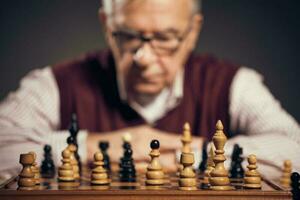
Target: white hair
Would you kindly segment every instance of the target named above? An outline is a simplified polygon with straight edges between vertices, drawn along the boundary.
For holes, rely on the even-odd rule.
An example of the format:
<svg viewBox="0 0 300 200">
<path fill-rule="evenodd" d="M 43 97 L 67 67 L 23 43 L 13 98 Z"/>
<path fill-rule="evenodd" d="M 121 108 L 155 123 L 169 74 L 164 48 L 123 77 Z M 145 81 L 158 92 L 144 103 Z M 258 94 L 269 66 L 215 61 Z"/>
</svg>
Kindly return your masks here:
<svg viewBox="0 0 300 200">
<path fill-rule="evenodd" d="M 105 15 L 111 16 L 113 13 L 115 5 L 122 6 L 123 3 L 124 5 L 124 0 L 102 0 L 103 4 L 103 11 L 107 14 Z M 192 11 L 193 14 L 195 14 L 201 11 L 202 7 L 202 0 L 193 0 Z"/>
</svg>

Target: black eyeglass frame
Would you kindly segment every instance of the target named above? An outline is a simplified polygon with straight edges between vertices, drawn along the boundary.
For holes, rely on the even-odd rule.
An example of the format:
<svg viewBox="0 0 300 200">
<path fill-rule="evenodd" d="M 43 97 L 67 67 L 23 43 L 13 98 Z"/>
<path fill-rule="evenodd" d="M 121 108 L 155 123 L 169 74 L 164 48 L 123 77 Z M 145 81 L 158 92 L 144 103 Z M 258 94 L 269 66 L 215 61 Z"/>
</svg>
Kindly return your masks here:
<svg viewBox="0 0 300 200">
<path fill-rule="evenodd" d="M 174 36 L 176 37 L 170 39 L 169 41 L 173 40 L 173 42 L 177 42 L 178 43 L 171 48 L 167 48 L 157 47 L 154 42 L 154 41 L 158 42 L 157 36 L 144 36 L 144 35 L 134 31 L 129 30 L 115 31 L 112 32 L 112 36 L 114 37 L 117 42 L 118 46 L 122 47 L 122 43 L 120 38 L 121 36 L 134 39 L 137 39 L 138 43 L 135 48 L 127 48 L 129 49 L 124 48 L 121 50 L 126 51 L 130 51 L 134 53 L 135 52 L 139 50 L 144 44 L 145 43 L 149 43 L 153 49 L 157 54 L 163 54 L 161 55 L 168 54 L 172 54 L 177 51 L 180 46 L 180 45 L 184 39 L 185 39 L 192 29 L 192 25 L 190 22 L 188 26 L 181 36 Z"/>
</svg>

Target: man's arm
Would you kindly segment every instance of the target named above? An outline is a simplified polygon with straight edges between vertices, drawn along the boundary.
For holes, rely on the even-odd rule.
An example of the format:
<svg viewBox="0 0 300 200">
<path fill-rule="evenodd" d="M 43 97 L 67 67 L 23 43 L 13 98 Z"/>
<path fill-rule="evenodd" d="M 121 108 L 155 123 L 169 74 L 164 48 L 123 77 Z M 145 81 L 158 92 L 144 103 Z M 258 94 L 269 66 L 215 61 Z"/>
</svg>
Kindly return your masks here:
<svg viewBox="0 0 300 200">
<path fill-rule="evenodd" d="M 43 146 L 46 144 L 50 144 L 52 148 L 53 157 L 56 164 L 60 163 L 62 149 L 66 148 L 66 139 L 69 135 L 68 131 L 57 131 L 59 126 L 59 96 L 57 86 L 50 67 L 39 70 L 35 70 L 22 79 L 20 87 L 17 91 L 10 94 L 7 97 L 0 105 L 0 156 L 2 161 L 0 167 L 0 172 L 5 171 L 19 167 L 18 161 L 20 153 L 35 151 L 37 154 L 38 164 L 43 158 Z M 83 130 L 78 136 L 78 140 L 80 143 L 80 154 L 85 158 L 86 150 L 86 134 Z"/>
<path fill-rule="evenodd" d="M 258 158 L 269 162 L 280 167 L 282 166 L 284 160 L 289 159 L 293 162 L 293 166 L 296 170 L 300 171 L 300 128 L 297 122 L 282 108 L 280 104 L 272 95 L 266 86 L 263 84 L 261 76 L 253 70 L 246 68 L 241 68 L 237 73 L 233 81 L 231 89 L 230 105 L 231 127 L 232 130 L 239 133 L 244 134 L 230 139 L 227 144 L 227 153 L 230 154 L 232 150 L 232 146 L 237 143 L 244 148 L 244 155 L 246 156 L 251 153 L 256 154 Z"/>
</svg>

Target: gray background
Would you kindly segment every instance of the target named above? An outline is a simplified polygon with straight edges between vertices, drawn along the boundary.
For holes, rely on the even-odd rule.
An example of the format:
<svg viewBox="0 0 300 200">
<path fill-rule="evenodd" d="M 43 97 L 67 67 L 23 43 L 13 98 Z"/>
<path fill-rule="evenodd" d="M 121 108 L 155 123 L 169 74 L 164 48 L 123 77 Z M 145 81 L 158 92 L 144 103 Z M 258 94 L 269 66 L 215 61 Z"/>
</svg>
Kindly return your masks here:
<svg viewBox="0 0 300 200">
<path fill-rule="evenodd" d="M 300 16 L 299 8 L 300 4 L 298 0 L 203 0 L 203 10 L 205 17 L 204 28 L 196 51 L 211 53 L 239 64 L 254 68 L 264 75 L 266 84 L 270 87 L 272 92 L 281 102 L 284 107 L 300 122 L 300 86 L 298 78 L 300 74 L 299 56 Z M 87 51 L 106 47 L 100 24 L 97 18 L 98 0 L 2 0 L 0 6 L 0 58 L 1 62 L 0 71 L 0 99 L 4 98 L 8 92 L 16 89 L 21 78 L 32 69 L 56 63 L 62 60 L 76 56 Z"/>
</svg>

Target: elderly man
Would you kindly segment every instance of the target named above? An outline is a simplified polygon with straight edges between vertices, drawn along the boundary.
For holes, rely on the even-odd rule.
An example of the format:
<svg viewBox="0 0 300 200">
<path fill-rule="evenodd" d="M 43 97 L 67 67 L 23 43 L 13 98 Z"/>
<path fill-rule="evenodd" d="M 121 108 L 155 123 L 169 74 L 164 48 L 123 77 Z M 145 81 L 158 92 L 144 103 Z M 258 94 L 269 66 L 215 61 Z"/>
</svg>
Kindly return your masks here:
<svg viewBox="0 0 300 200">
<path fill-rule="evenodd" d="M 295 169 L 300 170 L 300 128 L 296 121 L 284 111 L 262 82 L 262 77 L 253 70 L 217 60 L 213 57 L 194 55 L 193 50 L 202 27 L 203 19 L 200 10 L 200 0 L 105 0 L 99 11 L 99 17 L 105 29 L 110 50 L 90 53 L 77 59 L 34 71 L 24 78 L 19 89 L 4 100 L 0 106 L 0 153 L 2 161 L 0 171 L 7 171 L 17 166 L 19 153 L 35 150 L 41 159 L 43 145 L 51 144 L 57 161 L 59 160 L 61 150 L 66 146 L 67 130 L 72 113 L 77 113 L 81 130 L 78 136 L 79 152 L 84 160 L 91 159 L 92 154 L 98 149 L 97 144 L 100 139 L 110 141 L 110 156 L 113 161 L 117 161 L 122 153 L 121 145 L 122 135 L 127 132 L 131 133 L 134 156 L 137 161 L 147 158 L 149 141 L 154 138 L 160 140 L 162 153 L 161 161 L 169 167 L 175 166 L 172 152 L 181 149 L 180 136 L 184 122 L 189 122 L 194 136 L 192 147 L 200 149 L 204 138 L 210 140 L 214 132 L 215 124 L 218 119 L 222 119 L 229 140 L 226 146 L 227 153 L 231 153 L 233 144 L 238 143 L 243 147 L 245 154 L 255 153 L 258 158 L 280 167 L 285 159 L 292 159 Z"/>
</svg>

